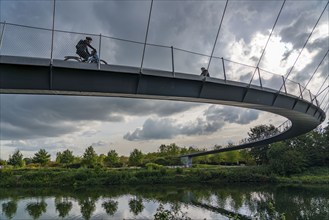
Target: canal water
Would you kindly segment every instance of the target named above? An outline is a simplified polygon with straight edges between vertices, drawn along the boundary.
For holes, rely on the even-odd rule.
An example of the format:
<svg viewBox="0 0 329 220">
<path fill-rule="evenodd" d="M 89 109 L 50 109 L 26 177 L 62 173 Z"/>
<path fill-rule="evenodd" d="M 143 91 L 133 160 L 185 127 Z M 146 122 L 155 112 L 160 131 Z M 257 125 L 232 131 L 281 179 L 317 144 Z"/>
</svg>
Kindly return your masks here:
<svg viewBox="0 0 329 220">
<path fill-rule="evenodd" d="M 171 219 L 279 219 L 283 216 L 287 219 L 300 219 L 329 220 L 329 185 L 259 185 L 253 184 L 205 185 L 168 185 L 120 186 L 101 188 L 90 187 L 57 189 L 53 188 L 20 188 L 0 189 L 0 219 L 17 219 L 21 220 L 30 219 L 154 219 L 166 216 Z"/>
</svg>

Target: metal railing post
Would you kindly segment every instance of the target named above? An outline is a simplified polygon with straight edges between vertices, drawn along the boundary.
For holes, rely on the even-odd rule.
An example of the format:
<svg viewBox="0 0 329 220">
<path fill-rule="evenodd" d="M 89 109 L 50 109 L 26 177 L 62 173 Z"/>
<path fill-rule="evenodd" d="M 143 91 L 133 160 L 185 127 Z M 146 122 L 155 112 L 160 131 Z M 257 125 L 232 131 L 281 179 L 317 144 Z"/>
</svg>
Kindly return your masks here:
<svg viewBox="0 0 329 220">
<path fill-rule="evenodd" d="M 287 93 L 286 84 L 285 83 L 285 79 L 283 75 L 282 76 L 283 81 L 283 85 L 285 92 L 286 95 Z M 282 86 L 280 89 L 281 91 Z M 280 92 L 280 91 L 279 90 L 279 92 Z"/>
<path fill-rule="evenodd" d="M 299 82 L 298 84 L 300 92 L 300 96 L 303 100 L 304 99 L 302 93 L 301 86 Z"/>
<path fill-rule="evenodd" d="M 1 53 L 2 46 L 4 34 L 6 23 L 6 21 L 4 21 L 4 22 L 1 34 L 0 41 L 0 55 Z"/>
<path fill-rule="evenodd" d="M 99 45 L 98 60 L 98 69 L 100 69 L 100 65 L 101 53 L 101 44 L 102 34 L 100 33 L 99 37 L 100 37 L 99 41 Z"/>
<path fill-rule="evenodd" d="M 225 58 L 221 57 L 223 69 L 224 77 L 225 83 L 227 79 L 226 77 L 226 73 L 225 68 L 224 59 Z"/>
<path fill-rule="evenodd" d="M 309 89 L 308 90 L 310 97 L 311 103 L 313 103 L 312 96 L 312 95 Z"/>
<path fill-rule="evenodd" d="M 173 46 L 171 46 L 171 50 L 172 60 L 172 72 L 174 78 L 175 76 L 174 62 L 174 50 Z"/>
<path fill-rule="evenodd" d="M 259 77 L 260 85 L 262 89 L 263 87 L 262 88 L 262 83 L 261 79 L 259 67 L 257 67 L 257 69 Z"/>
<path fill-rule="evenodd" d="M 315 100 L 318 108 L 319 106 L 320 108 L 320 105 L 316 97 Z"/>
<path fill-rule="evenodd" d="M 51 49 L 50 63 L 52 66 L 53 62 L 53 55 L 54 39 L 54 32 L 55 20 L 56 0 L 53 0 L 53 14 L 52 29 L 52 34 Z"/>
</svg>

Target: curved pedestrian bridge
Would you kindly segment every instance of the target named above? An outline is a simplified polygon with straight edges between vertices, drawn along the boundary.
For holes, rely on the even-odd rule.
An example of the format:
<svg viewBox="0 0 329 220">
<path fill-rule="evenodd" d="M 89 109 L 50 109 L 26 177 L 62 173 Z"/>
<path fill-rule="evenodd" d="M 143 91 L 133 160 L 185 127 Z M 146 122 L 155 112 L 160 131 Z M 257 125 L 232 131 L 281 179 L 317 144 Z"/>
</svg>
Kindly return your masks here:
<svg viewBox="0 0 329 220">
<path fill-rule="evenodd" d="M 302 94 L 298 97 L 281 91 L 245 83 L 183 73 L 124 66 L 90 64 L 55 60 L 51 63 L 51 59 L 10 56 L 0 56 L 0 94 L 36 94 L 59 95 L 96 96 L 121 97 L 169 100 L 227 105 L 260 110 L 280 115 L 290 120 L 277 134 L 254 141 L 223 149 L 205 152 L 200 152 L 189 156 L 199 156 L 204 154 L 215 153 L 235 149 L 242 149 L 275 142 L 301 135 L 315 128 L 325 120 L 325 113 L 317 103 L 316 98 L 312 99 L 312 95 L 305 99 Z"/>
</svg>

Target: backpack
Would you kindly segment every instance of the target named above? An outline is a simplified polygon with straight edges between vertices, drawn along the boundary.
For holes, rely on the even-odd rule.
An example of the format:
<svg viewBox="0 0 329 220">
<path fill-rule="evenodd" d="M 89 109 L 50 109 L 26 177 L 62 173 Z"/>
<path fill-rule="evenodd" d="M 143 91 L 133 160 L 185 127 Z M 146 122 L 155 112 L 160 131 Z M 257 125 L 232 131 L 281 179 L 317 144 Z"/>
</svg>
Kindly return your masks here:
<svg viewBox="0 0 329 220">
<path fill-rule="evenodd" d="M 85 46 L 84 40 L 81 40 L 77 43 L 76 48 L 77 49 L 83 49 Z"/>
</svg>

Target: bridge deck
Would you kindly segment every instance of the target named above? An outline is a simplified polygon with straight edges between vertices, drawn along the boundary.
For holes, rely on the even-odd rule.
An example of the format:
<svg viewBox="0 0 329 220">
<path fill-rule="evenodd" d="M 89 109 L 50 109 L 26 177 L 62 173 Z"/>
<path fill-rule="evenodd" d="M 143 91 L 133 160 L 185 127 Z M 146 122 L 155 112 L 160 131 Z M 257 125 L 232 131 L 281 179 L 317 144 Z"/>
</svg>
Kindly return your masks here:
<svg viewBox="0 0 329 220">
<path fill-rule="evenodd" d="M 217 104 L 249 108 L 265 111 L 280 115 L 290 120 L 292 124 L 290 129 L 273 137 L 256 142 L 237 146 L 234 148 L 241 149 L 271 143 L 300 135 L 312 130 L 324 121 L 326 113 L 317 106 L 306 100 L 268 88 L 264 88 L 239 82 L 210 78 L 189 74 L 149 69 L 143 69 L 141 74 L 139 68 L 123 66 L 101 65 L 99 70 L 97 64 L 90 64 L 58 60 L 54 60 L 50 66 L 50 59 L 4 56 L 0 56 L 0 94 L 37 94 L 60 95 L 97 96 L 125 97 L 136 98 L 169 100 L 204 103 Z M 221 149 L 212 153 L 226 151 Z"/>
</svg>

